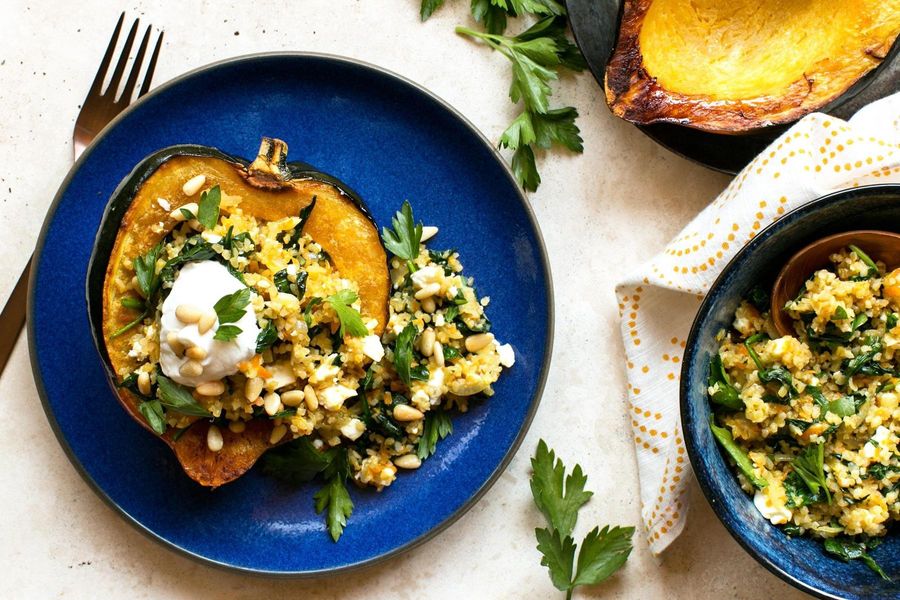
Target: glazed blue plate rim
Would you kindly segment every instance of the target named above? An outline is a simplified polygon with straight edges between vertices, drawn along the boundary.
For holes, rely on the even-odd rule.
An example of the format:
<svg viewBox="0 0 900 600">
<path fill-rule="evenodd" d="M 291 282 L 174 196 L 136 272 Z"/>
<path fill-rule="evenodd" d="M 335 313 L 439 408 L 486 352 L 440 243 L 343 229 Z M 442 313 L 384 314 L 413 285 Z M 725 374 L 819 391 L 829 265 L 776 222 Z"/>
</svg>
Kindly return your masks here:
<svg viewBox="0 0 900 600">
<path fill-rule="evenodd" d="M 693 356 L 703 322 L 707 319 L 715 301 L 717 287 L 751 254 L 773 234 L 789 223 L 813 213 L 832 202 L 849 197 L 864 195 L 877 195 L 884 193 L 897 194 L 900 189 L 900 184 L 874 184 L 836 191 L 817 198 L 787 213 L 766 227 L 731 258 L 711 285 L 703 299 L 694 319 L 686 343 L 686 351 L 682 361 L 681 380 L 679 387 L 679 406 L 685 445 L 693 472 L 707 502 L 731 536 L 745 551 L 770 572 L 801 591 L 826 600 L 841 600 L 841 597 L 823 591 L 794 576 L 777 564 L 760 555 L 731 521 L 725 512 L 724 505 L 707 472 L 702 453 L 685 423 L 691 421 L 690 408 L 689 372 L 694 362 Z"/>
<path fill-rule="evenodd" d="M 30 265 L 34 269 L 30 275 L 27 296 L 27 328 L 30 365 L 42 407 L 56 439 L 71 463 L 90 489 L 119 516 L 143 535 L 164 547 L 201 564 L 231 572 L 281 579 L 313 578 L 360 570 L 401 555 L 427 542 L 451 526 L 477 503 L 501 476 L 517 452 L 529 429 L 540 403 L 549 373 L 553 349 L 555 322 L 555 303 L 550 264 L 542 233 L 533 210 L 507 163 L 482 132 L 458 110 L 439 96 L 412 80 L 383 67 L 354 58 L 324 53 L 292 51 L 254 53 L 228 58 L 198 67 L 167 81 L 140 98 L 112 120 L 75 161 L 54 196 L 42 225 Z M 488 149 L 505 174 L 533 231 L 538 256 L 545 275 L 542 282 L 547 298 L 547 341 L 536 386 L 526 414 L 512 443 L 500 462 L 480 487 L 450 515 L 426 532 L 391 550 L 367 559 L 337 567 L 305 571 L 277 571 L 234 565 L 207 557 L 183 547 L 151 530 L 114 501 L 90 475 L 70 446 L 51 408 L 38 365 L 34 314 L 37 274 L 49 227 L 73 178 L 96 147 L 119 123 L 145 102 L 166 90 L 207 72 L 243 63 L 280 57 L 333 62 L 365 69 L 399 86 L 405 86 L 433 101 L 455 119 Z"/>
</svg>

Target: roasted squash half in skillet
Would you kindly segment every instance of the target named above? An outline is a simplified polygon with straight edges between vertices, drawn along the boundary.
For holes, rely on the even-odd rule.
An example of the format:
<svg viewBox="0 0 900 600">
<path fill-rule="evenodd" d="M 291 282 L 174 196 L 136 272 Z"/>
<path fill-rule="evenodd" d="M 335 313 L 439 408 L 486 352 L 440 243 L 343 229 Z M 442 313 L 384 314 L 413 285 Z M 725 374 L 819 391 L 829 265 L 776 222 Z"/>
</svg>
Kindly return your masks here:
<svg viewBox="0 0 900 600">
<path fill-rule="evenodd" d="M 744 133 L 772 125 L 789 123 L 840 98 L 887 57 L 900 31 L 900 0 L 650 0 L 625 0 L 617 44 L 606 70 L 605 89 L 608 104 L 616 115 L 638 124 L 669 122 L 717 133 Z"/>
<path fill-rule="evenodd" d="M 184 190 L 185 182 L 202 174 L 205 188 L 217 186 L 234 199 L 239 196 L 240 210 L 264 222 L 299 216 L 315 201 L 315 210 L 309 211 L 302 231 L 320 245 L 341 275 L 356 282 L 359 290 L 360 312 L 364 318 L 378 320 L 374 332 L 380 334 L 387 321 L 389 285 L 387 259 L 376 228 L 359 197 L 339 181 L 304 164 L 286 162 L 287 146 L 279 140 L 265 138 L 256 159 L 252 163 L 204 146 L 176 146 L 158 151 L 141 162 L 114 192 L 102 221 L 88 273 L 88 301 L 93 335 L 120 403 L 136 421 L 152 431 L 147 415 L 141 412 L 142 397 L 134 385 L 121 385 L 137 365 L 127 335 L 115 335 L 135 318 L 135 311 L 122 301 L 123 297 L 134 294 L 135 257 L 143 256 L 180 224 L 179 209 L 197 200 Z M 223 428 L 224 445 L 218 453 L 208 449 L 209 418 L 196 417 L 190 425 L 182 429 L 166 428 L 160 437 L 172 450 L 188 475 L 203 486 L 217 487 L 244 474 L 266 450 L 275 445 L 269 440 L 274 424 L 269 418 L 253 418 L 240 433 Z"/>
</svg>

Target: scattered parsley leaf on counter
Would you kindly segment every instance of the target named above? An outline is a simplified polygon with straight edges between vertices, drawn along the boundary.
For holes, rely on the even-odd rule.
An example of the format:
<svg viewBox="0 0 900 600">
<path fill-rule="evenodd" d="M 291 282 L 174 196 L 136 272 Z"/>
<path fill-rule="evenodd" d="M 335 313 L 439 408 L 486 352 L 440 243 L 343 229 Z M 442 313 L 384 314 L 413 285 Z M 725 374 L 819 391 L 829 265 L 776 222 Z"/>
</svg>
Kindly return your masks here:
<svg viewBox="0 0 900 600">
<path fill-rule="evenodd" d="M 218 221 L 221 198 L 221 188 L 217 185 L 202 193 L 200 198 L 197 219 L 205 229 L 209 230 L 213 229 Z"/>
<path fill-rule="evenodd" d="M 247 307 L 250 301 L 251 292 L 250 288 L 242 288 L 232 293 L 224 296 L 217 301 L 213 308 L 217 315 L 220 324 L 231 323 L 238 321 L 244 316 Z"/>
<path fill-rule="evenodd" d="M 531 489 L 535 504 L 547 519 L 552 528 L 564 536 L 571 534 L 574 528 L 578 511 L 591 497 L 593 493 L 584 489 L 587 478 L 583 473 L 580 465 L 576 465 L 571 474 L 565 477 L 565 468 L 561 460 L 556 457 L 554 452 L 547 447 L 546 443 L 540 440 L 535 455 L 531 461 L 533 472 L 531 479 Z"/>
<path fill-rule="evenodd" d="M 522 102 L 524 109 L 500 137 L 500 146 L 514 151 L 510 166 L 523 189 L 535 191 L 541 182 L 536 164 L 534 148 L 549 149 L 554 146 L 561 146 L 573 152 L 583 152 L 583 141 L 575 121 L 578 115 L 574 107 L 550 109 L 549 98 L 552 93 L 550 82 L 557 79 L 559 67 L 575 71 L 582 71 L 587 66 L 580 52 L 566 35 L 565 9 L 554 2 L 545 3 L 532 0 L 522 0 L 519 5 L 528 12 L 548 15 L 517 36 L 508 36 L 480 32 L 464 27 L 457 27 L 457 33 L 479 39 L 511 60 L 513 74 L 509 95 L 513 103 Z"/>
<path fill-rule="evenodd" d="M 415 223 L 411 207 L 408 201 L 404 201 L 400 211 L 398 211 L 392 219 L 393 230 L 383 227 L 382 232 L 382 239 L 386 248 L 393 254 L 399 258 L 411 261 L 418 257 L 422 232 L 422 223 Z"/>
<path fill-rule="evenodd" d="M 213 338 L 214 340 L 227 342 L 235 339 L 242 332 L 241 328 L 234 325 L 226 324 L 218 327 Z"/>
<path fill-rule="evenodd" d="M 448 413 L 439 409 L 434 409 L 426 412 L 423 428 L 423 432 L 418 441 L 417 450 L 417 456 L 423 460 L 434 454 L 438 441 L 443 439 L 453 433 L 453 427 L 451 419 Z"/>
<path fill-rule="evenodd" d="M 420 8 L 420 17 L 422 21 L 426 20 L 439 8 L 444 4 L 444 0 L 422 0 Z"/>
<path fill-rule="evenodd" d="M 368 335 L 368 330 L 361 317 L 360 313 L 350 305 L 358 300 L 358 295 L 351 290 L 346 289 L 326 298 L 326 302 L 330 305 L 337 315 L 340 321 L 340 334 L 342 337 L 347 334 L 356 337 L 362 337 Z"/>
<path fill-rule="evenodd" d="M 186 415 L 205 417 L 211 416 L 207 410 L 194 399 L 190 391 L 161 374 L 157 374 L 157 387 L 158 398 L 161 404 L 171 409 Z"/>
<path fill-rule="evenodd" d="M 335 543 L 339 540 L 347 523 L 347 519 L 352 515 L 354 506 L 345 484 L 349 474 L 349 467 L 346 448 L 338 448 L 332 461 L 324 470 L 326 485 L 314 495 L 316 513 L 321 513 L 327 509 L 326 522 L 330 534 Z"/>
<path fill-rule="evenodd" d="M 608 578 L 623 566 L 631 552 L 634 527 L 596 527 L 588 533 L 582 542 L 577 561 L 577 566 L 573 567 L 577 547 L 571 535 L 576 523 L 578 510 L 594 495 L 583 488 L 587 478 L 578 464 L 567 477 L 565 466 L 540 439 L 532 464 L 531 488 L 535 504 L 547 519 L 548 527 L 536 529 L 537 549 L 542 554 L 541 564 L 547 567 L 553 585 L 558 589 L 567 593 L 566 598 L 571 598 L 575 586 L 597 584 Z"/>
<path fill-rule="evenodd" d="M 396 372 L 404 383 L 409 386 L 412 378 L 411 375 L 412 349 L 414 340 L 418 332 L 416 326 L 412 323 L 408 323 L 397 337 L 394 346 L 394 356 L 393 360 Z"/>
</svg>

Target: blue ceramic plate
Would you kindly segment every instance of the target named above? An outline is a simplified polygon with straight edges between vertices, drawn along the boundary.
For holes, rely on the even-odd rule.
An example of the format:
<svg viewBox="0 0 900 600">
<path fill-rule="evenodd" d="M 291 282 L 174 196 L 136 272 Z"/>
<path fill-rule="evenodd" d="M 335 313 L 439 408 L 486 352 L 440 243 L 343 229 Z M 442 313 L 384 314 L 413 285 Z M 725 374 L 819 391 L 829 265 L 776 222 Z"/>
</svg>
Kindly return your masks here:
<svg viewBox="0 0 900 600">
<path fill-rule="evenodd" d="M 729 327 L 740 299 L 757 284 L 770 288 L 781 265 L 798 250 L 824 236 L 849 230 L 874 229 L 900 232 L 900 185 L 880 185 L 853 189 L 826 196 L 791 212 L 765 229 L 734 257 L 714 283 L 702 304 L 687 342 L 681 381 L 681 415 L 689 457 L 703 492 L 718 516 L 736 540 L 765 567 L 786 581 L 807 592 L 822 598 L 867 599 L 897 599 L 900 594 L 900 584 L 885 581 L 859 561 L 847 564 L 825 555 L 820 542 L 804 538 L 792 539 L 762 517 L 747 494 L 740 489 L 735 476 L 712 436 L 708 425 L 710 410 L 706 392 L 709 357 L 718 350 L 715 335 L 720 329 Z M 894 531 L 886 537 L 884 542 L 872 555 L 895 581 L 900 580 L 900 537 Z"/>
<path fill-rule="evenodd" d="M 462 515 L 496 480 L 517 449 L 537 407 L 549 365 L 553 323 L 550 274 L 542 239 L 532 212 L 503 161 L 483 136 L 455 110 L 419 86 L 378 68 L 336 57 L 304 54 L 267 54 L 234 59 L 197 70 L 158 88 L 120 116 L 84 153 L 60 188 L 38 243 L 30 292 L 29 339 L 34 373 L 49 421 L 72 462 L 91 487 L 126 520 L 151 537 L 203 562 L 238 570 L 277 575 L 307 575 L 329 573 L 373 563 L 424 542 Z M 383 493 L 351 489 L 356 508 L 339 543 L 332 542 L 313 506 L 314 486 L 287 488 L 255 470 L 212 493 L 188 479 L 167 447 L 131 420 L 112 394 L 90 335 L 85 297 L 85 276 L 94 238 L 109 195 L 138 161 L 159 148 L 186 143 L 212 146 L 232 155 L 253 157 L 263 134 L 286 140 L 293 160 L 301 160 L 335 176 L 360 193 L 378 223 L 386 224 L 405 198 L 411 201 L 418 219 L 441 228 L 431 246 L 459 249 L 467 273 L 474 276 L 479 293 L 492 297 L 488 313 L 500 338 L 513 344 L 518 362 L 496 383 L 496 396 L 454 419 L 455 432 L 419 470 L 404 474 Z"/>
</svg>

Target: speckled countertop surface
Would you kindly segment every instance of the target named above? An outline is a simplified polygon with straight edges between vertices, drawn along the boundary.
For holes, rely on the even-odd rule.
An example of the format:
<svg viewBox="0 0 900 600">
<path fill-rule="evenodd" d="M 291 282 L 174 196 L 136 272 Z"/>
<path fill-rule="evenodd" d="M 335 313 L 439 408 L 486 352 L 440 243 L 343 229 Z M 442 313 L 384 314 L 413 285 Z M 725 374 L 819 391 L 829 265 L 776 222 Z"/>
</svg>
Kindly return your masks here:
<svg viewBox="0 0 900 600">
<path fill-rule="evenodd" d="M 0 598 L 276 598 L 560 598 L 539 562 L 532 531 L 542 521 L 531 503 L 528 486 L 529 456 L 541 436 L 569 462 L 581 461 L 596 496 L 580 515 L 579 535 L 595 524 L 633 524 L 639 521 L 638 485 L 630 429 L 624 410 L 625 388 L 614 285 L 623 275 L 653 254 L 726 185 L 728 179 L 669 153 L 608 113 L 596 82 L 588 74 L 564 78 L 555 101 L 576 106 L 587 152 L 582 156 L 559 154 L 542 161 L 543 186 L 531 199 L 546 240 L 556 288 L 556 346 L 544 400 L 522 448 L 506 472 L 484 498 L 449 530 L 412 552 L 367 571 L 314 581 L 274 581 L 230 574 L 193 563 L 146 539 L 103 504 L 79 477 L 54 438 L 35 392 L 24 334 L 0 383 Z M 167 36 L 155 77 L 156 84 L 209 62 L 246 53 L 280 50 L 306 50 L 346 55 L 384 66 L 426 86 L 460 110 L 494 141 L 516 113 L 507 96 L 509 64 L 502 58 L 453 34 L 455 24 L 470 24 L 467 2 L 452 0 L 425 25 L 418 22 L 418 0 L 306 0 L 290 2 L 163 1 L 114 3 L 100 0 L 73 2 L 3 0 L 0 4 L 0 200 L 0 297 L 4 302 L 35 243 L 45 212 L 72 162 L 71 134 L 74 120 L 120 10 L 164 28 Z M 684 534 L 661 559 L 652 557 L 640 537 L 626 568 L 605 584 L 575 593 L 580 598 L 804 598 L 758 565 L 726 534 L 695 486 L 689 524 Z"/>
</svg>

